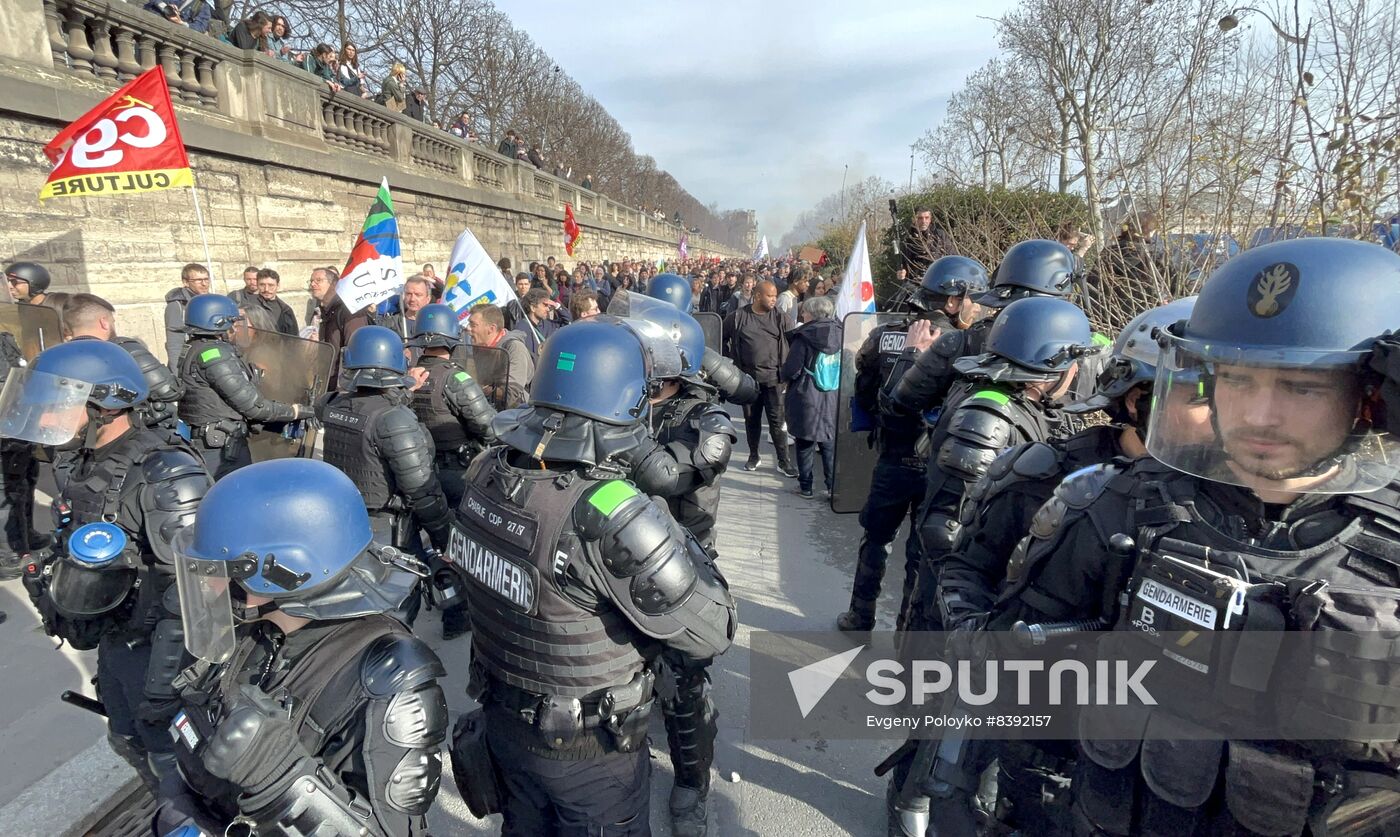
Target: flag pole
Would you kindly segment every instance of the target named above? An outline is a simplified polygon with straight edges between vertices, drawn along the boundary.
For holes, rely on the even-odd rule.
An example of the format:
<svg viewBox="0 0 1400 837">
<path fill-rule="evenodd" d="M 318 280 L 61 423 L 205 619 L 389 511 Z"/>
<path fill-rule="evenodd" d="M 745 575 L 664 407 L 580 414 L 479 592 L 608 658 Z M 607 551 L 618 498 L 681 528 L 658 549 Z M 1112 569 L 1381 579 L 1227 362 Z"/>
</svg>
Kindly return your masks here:
<svg viewBox="0 0 1400 837">
<path fill-rule="evenodd" d="M 190 189 L 203 249 L 205 267 L 213 276 L 213 269 L 204 221 L 196 187 L 192 176 Z M 226 273 L 222 279 L 226 295 L 229 291 L 229 283 Z"/>
</svg>

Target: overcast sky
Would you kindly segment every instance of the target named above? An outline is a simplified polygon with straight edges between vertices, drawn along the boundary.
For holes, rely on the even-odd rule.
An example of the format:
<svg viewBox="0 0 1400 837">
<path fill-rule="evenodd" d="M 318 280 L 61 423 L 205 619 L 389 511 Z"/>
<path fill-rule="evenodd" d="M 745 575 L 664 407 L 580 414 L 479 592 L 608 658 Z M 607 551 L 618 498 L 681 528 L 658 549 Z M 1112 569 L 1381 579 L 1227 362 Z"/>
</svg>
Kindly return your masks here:
<svg viewBox="0 0 1400 837">
<path fill-rule="evenodd" d="M 650 154 L 701 202 L 758 210 L 760 230 L 774 245 L 800 212 L 841 187 L 846 165 L 850 183 L 875 174 L 901 184 L 909 179 L 910 144 L 941 117 L 947 98 L 964 78 L 998 51 L 991 18 L 1014 5 L 1010 0 L 907 0 L 903 3 L 813 0 L 688 0 L 684 2 L 500 0 L 498 5 L 619 121 L 640 153 Z"/>
</svg>

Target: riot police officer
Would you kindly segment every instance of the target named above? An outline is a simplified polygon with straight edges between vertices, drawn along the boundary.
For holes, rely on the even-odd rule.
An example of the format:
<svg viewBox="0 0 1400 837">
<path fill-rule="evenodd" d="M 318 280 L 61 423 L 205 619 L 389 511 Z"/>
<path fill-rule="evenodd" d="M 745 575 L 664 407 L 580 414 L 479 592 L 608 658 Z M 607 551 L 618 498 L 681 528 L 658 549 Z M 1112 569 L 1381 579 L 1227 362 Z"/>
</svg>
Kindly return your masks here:
<svg viewBox="0 0 1400 837">
<path fill-rule="evenodd" d="M 938 329 L 955 329 L 951 315 L 968 320 L 973 306 L 970 297 L 987 289 L 986 269 L 974 260 L 959 256 L 944 256 L 928 267 L 919 289 L 908 299 L 909 317 L 899 323 L 875 328 L 860 348 L 856 358 L 855 401 L 877 424 L 873 437 L 878 453 L 870 490 L 859 518 L 864 531 L 848 610 L 838 617 L 837 626 L 842 631 L 869 631 L 873 625 L 885 568 L 895 538 L 906 517 L 912 522 L 905 549 L 905 569 L 900 612 L 906 611 L 918 566 L 920 546 L 913 522 L 923 499 L 926 454 L 917 446 L 923 430 L 923 416 L 880 409 L 883 394 L 915 356 L 906 351 L 906 336 L 916 328 L 933 337 Z"/>
<path fill-rule="evenodd" d="M 720 501 L 719 477 L 727 469 L 738 434 L 727 412 L 717 402 L 717 392 L 700 379 L 700 363 L 705 351 L 703 329 L 694 319 L 669 305 L 638 305 L 634 299 L 629 315 L 662 327 L 661 339 L 673 339 L 680 356 L 680 368 L 661 372 L 653 362 L 652 428 L 654 436 L 674 468 L 653 467 L 647 458 L 634 474 L 639 487 L 651 495 L 664 497 L 673 518 L 689 531 L 712 557 L 716 557 L 714 532 Z M 673 833 L 681 837 L 703 837 L 707 832 L 707 804 L 718 716 L 711 694 L 708 661 L 697 665 L 680 655 L 666 654 L 665 659 L 673 687 L 662 704 L 675 780 L 669 803 Z M 667 485 L 653 485 L 657 474 L 664 474 Z"/>
<path fill-rule="evenodd" d="M 624 324 L 590 320 L 561 329 L 548 339 L 532 387 L 532 406 L 500 413 L 495 424 L 502 443 L 474 460 L 452 537 L 451 559 L 467 574 L 473 634 L 471 691 L 484 708 L 463 718 L 453 738 L 454 775 L 473 812 L 503 811 L 505 836 L 562 833 L 647 834 L 650 766 L 646 741 L 658 655 L 664 650 L 696 665 L 726 650 L 736 629 L 734 604 L 710 556 L 657 504 L 631 484 L 596 468 L 630 447 L 648 445 L 648 354 Z"/>
<path fill-rule="evenodd" d="M 691 313 L 693 298 L 693 291 L 689 282 L 677 274 L 668 272 L 659 274 L 652 278 L 646 287 L 645 294 L 652 298 L 668 302 L 682 312 L 687 314 Z"/>
<path fill-rule="evenodd" d="M 456 313 L 446 304 L 429 304 L 421 310 L 415 322 L 414 334 L 407 342 L 408 347 L 421 350 L 418 366 L 409 371 L 415 379 L 411 404 L 414 412 L 433 438 L 437 473 L 449 506 L 455 507 L 461 498 L 466 469 L 473 457 L 496 440 L 490 424 L 496 412 L 475 380 L 451 355 L 461 345 L 460 326 Z"/>
<path fill-rule="evenodd" d="M 1065 439 L 1040 440 L 1018 445 L 1001 454 L 969 489 L 959 512 L 960 532 L 956 548 L 947 556 L 938 574 L 937 603 L 943 626 L 953 632 L 979 629 L 996 600 L 1017 543 L 1028 533 L 1033 516 L 1065 477 L 1084 468 L 1117 460 L 1131 460 L 1147 455 L 1144 441 L 1153 405 L 1159 331 L 1190 315 L 1194 296 L 1143 312 L 1131 321 L 1118 336 L 1090 399 L 1067 406 L 1066 411 L 1085 413 L 1103 410 L 1111 421 L 1089 427 Z M 942 751 L 925 773 L 938 775 L 948 798 L 939 801 L 938 813 L 944 819 L 970 813 L 966 791 L 977 787 L 980 774 L 994 757 L 998 765 L 996 810 L 1004 827 L 1034 834 L 1068 833 L 1067 789 L 1074 754 L 1067 742 L 971 742 L 956 751 Z M 1157 409 L 1174 411 L 1182 423 L 1191 422 L 1208 433 L 1208 411 L 1196 386 L 1175 380 L 1170 391 L 1157 394 Z M 911 790 L 900 788 L 908 799 Z M 923 829 L 910 829 L 919 837 Z"/>
<path fill-rule="evenodd" d="M 1393 682 L 1393 673 L 1366 671 L 1394 655 L 1376 655 L 1368 643 L 1393 627 L 1400 575 L 1400 489 L 1396 479 L 1398 440 L 1371 422 L 1379 401 L 1377 381 L 1366 369 L 1370 347 L 1400 309 L 1400 257 L 1372 244 L 1336 239 L 1303 239 L 1256 247 L 1230 259 L 1206 281 L 1189 319 L 1165 331 L 1156 385 L 1161 393 L 1180 375 L 1198 376 L 1212 415 L 1206 435 L 1166 410 L 1153 409 L 1147 433 L 1148 458 L 1085 470 L 1065 481 L 1036 515 L 1025 559 L 1008 569 L 1009 589 L 988 620 L 994 630 L 1024 619 L 1032 636 L 1063 621 L 1115 628 L 1098 642 L 1146 649 L 1168 666 L 1175 699 L 1141 710 L 1130 737 L 1121 726 L 1102 727 L 1107 708 L 1083 707 L 1073 809 L 1081 833 L 1318 833 L 1336 806 L 1368 787 L 1396 787 L 1394 761 L 1400 730 L 1392 697 L 1368 684 Z M 1288 631 L 1286 642 L 1297 643 L 1284 672 L 1277 656 L 1212 660 L 1206 671 L 1232 672 L 1231 678 L 1204 678 L 1179 643 L 1166 655 L 1156 645 L 1203 628 L 1208 632 Z M 1282 741 L 1249 725 L 1263 718 L 1276 721 L 1275 729 L 1299 729 L 1298 740 Z M 1220 608 L 1193 607 L 1210 588 L 1224 597 Z M 1164 747 L 1161 730 L 1198 730 Z M 1326 718 L 1326 735 L 1308 724 Z"/>
<path fill-rule="evenodd" d="M 342 363 L 342 391 L 331 396 L 317 410 L 324 427 L 324 460 L 345 472 L 360 491 L 377 539 L 414 552 L 419 548 L 418 529 L 426 530 L 434 549 L 446 550 L 452 516 L 433 465 L 435 443 L 412 409 L 404 346 L 397 334 L 381 326 L 367 326 L 357 330 L 345 348 Z"/>
<path fill-rule="evenodd" d="M 946 332 L 919 354 L 905 373 L 888 387 L 888 398 L 881 402 L 884 409 L 897 415 L 920 414 L 940 406 L 958 376 L 952 365 L 959 358 L 983 352 L 983 344 L 995 320 L 995 314 L 965 329 Z M 1016 300 L 1031 296 L 1066 297 L 1070 292 L 1077 263 L 1072 252 L 1059 242 L 1040 239 L 1032 239 L 1018 243 L 1007 250 L 993 277 L 991 289 L 972 298 L 977 305 L 999 310 Z"/>
<path fill-rule="evenodd" d="M 174 586 L 172 537 L 188 524 L 211 482 L 197 453 L 178 437 L 144 428 L 134 416 L 149 392 L 140 368 L 128 353 L 108 342 L 82 340 L 45 349 L 27 368 L 13 371 L 0 404 L 0 436 L 55 447 L 57 495 L 53 506 L 56 532 L 65 546 L 49 561 L 35 561 L 26 568 L 25 584 L 48 632 L 80 648 L 98 648 L 98 689 L 107 714 L 112 747 L 151 784 L 174 768 L 170 740 L 164 729 L 174 712 L 175 692 L 172 683 L 182 664 L 182 630 Z"/>
<path fill-rule="evenodd" d="M 154 357 L 140 339 L 117 334 L 115 308 L 104 299 L 93 294 L 79 293 L 71 296 L 64 304 L 62 315 L 64 328 L 70 340 L 91 339 L 110 341 L 127 351 L 137 362 L 147 383 L 149 395 L 139 412 L 145 425 L 149 427 L 161 426 L 175 431 L 177 403 L 183 394 L 183 385 L 169 368 Z"/>
<path fill-rule="evenodd" d="M 410 347 L 421 351 L 418 364 L 409 374 L 415 379 L 410 406 L 433 440 L 436 473 L 449 508 L 455 508 L 462 496 L 467 468 L 473 457 L 496 440 L 490 424 L 496 413 L 481 388 L 467 371 L 453 359 L 452 352 L 461 345 L 460 328 L 456 313 L 446 304 L 430 304 L 421 309 L 414 323 L 415 334 L 407 341 Z M 442 603 L 443 635 L 446 640 L 464 634 L 469 628 L 464 602 Z M 441 589 L 456 588 L 455 578 L 442 578 Z"/>
<path fill-rule="evenodd" d="M 255 372 L 227 336 L 241 316 L 237 304 L 227 297 L 215 294 L 203 294 L 192 298 L 185 308 L 185 331 L 188 337 L 177 364 L 177 373 L 186 390 L 178 409 L 179 418 L 189 426 L 192 440 L 203 456 L 210 473 L 217 479 L 252 462 L 247 442 L 250 422 L 293 421 L 310 413 L 309 405 L 285 404 L 264 398 L 258 390 Z"/>
<path fill-rule="evenodd" d="M 208 834 L 238 833 L 237 824 L 256 834 L 413 836 L 427 834 L 425 816 L 437 793 L 448 717 L 444 694 L 437 681 L 446 671 L 437 656 L 392 615 L 414 591 L 426 568 L 415 559 L 375 540 L 355 486 L 334 467 L 306 459 L 279 459 L 241 469 L 212 488 L 190 526 L 177 537 L 178 587 L 186 625 L 185 644 L 199 660 L 181 675 L 181 709 L 169 726 L 185 781 L 176 778 L 158 820 L 159 834 L 192 824 Z M 248 526 L 249 510 L 256 510 L 257 526 Z"/>
</svg>

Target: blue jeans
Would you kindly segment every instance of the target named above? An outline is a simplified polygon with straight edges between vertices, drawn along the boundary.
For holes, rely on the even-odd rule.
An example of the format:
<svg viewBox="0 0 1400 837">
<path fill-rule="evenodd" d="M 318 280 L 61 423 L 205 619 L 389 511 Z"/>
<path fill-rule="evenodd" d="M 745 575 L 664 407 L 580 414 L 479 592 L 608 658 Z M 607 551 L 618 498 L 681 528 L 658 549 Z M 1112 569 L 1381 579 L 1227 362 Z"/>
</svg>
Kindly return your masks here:
<svg viewBox="0 0 1400 837">
<path fill-rule="evenodd" d="M 819 450 L 822 461 L 824 480 L 827 491 L 831 491 L 834 472 L 834 460 L 835 452 L 834 441 L 819 442 L 798 438 L 795 441 L 800 490 L 811 491 L 814 480 L 814 453 Z"/>
</svg>

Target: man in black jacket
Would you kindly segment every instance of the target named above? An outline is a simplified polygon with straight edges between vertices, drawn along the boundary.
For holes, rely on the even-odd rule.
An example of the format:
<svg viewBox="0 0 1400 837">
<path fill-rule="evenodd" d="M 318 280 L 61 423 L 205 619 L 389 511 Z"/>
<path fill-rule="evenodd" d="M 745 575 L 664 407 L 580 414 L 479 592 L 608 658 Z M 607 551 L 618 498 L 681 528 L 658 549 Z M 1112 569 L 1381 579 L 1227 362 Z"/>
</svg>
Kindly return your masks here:
<svg viewBox="0 0 1400 837">
<path fill-rule="evenodd" d="M 783 389 L 779 376 L 788 351 L 786 332 L 790 324 L 786 316 L 776 308 L 777 290 L 773 283 L 765 281 L 755 288 L 752 303 L 736 310 L 726 318 L 723 331 L 727 346 L 727 353 L 743 371 L 753 377 L 761 391 L 756 402 L 745 407 L 745 428 L 750 455 L 744 467 L 748 471 L 755 471 L 760 465 L 759 447 L 762 417 L 765 412 L 777 454 L 778 471 L 793 479 L 798 475 L 790 461 L 787 435 L 784 425 Z"/>
</svg>

